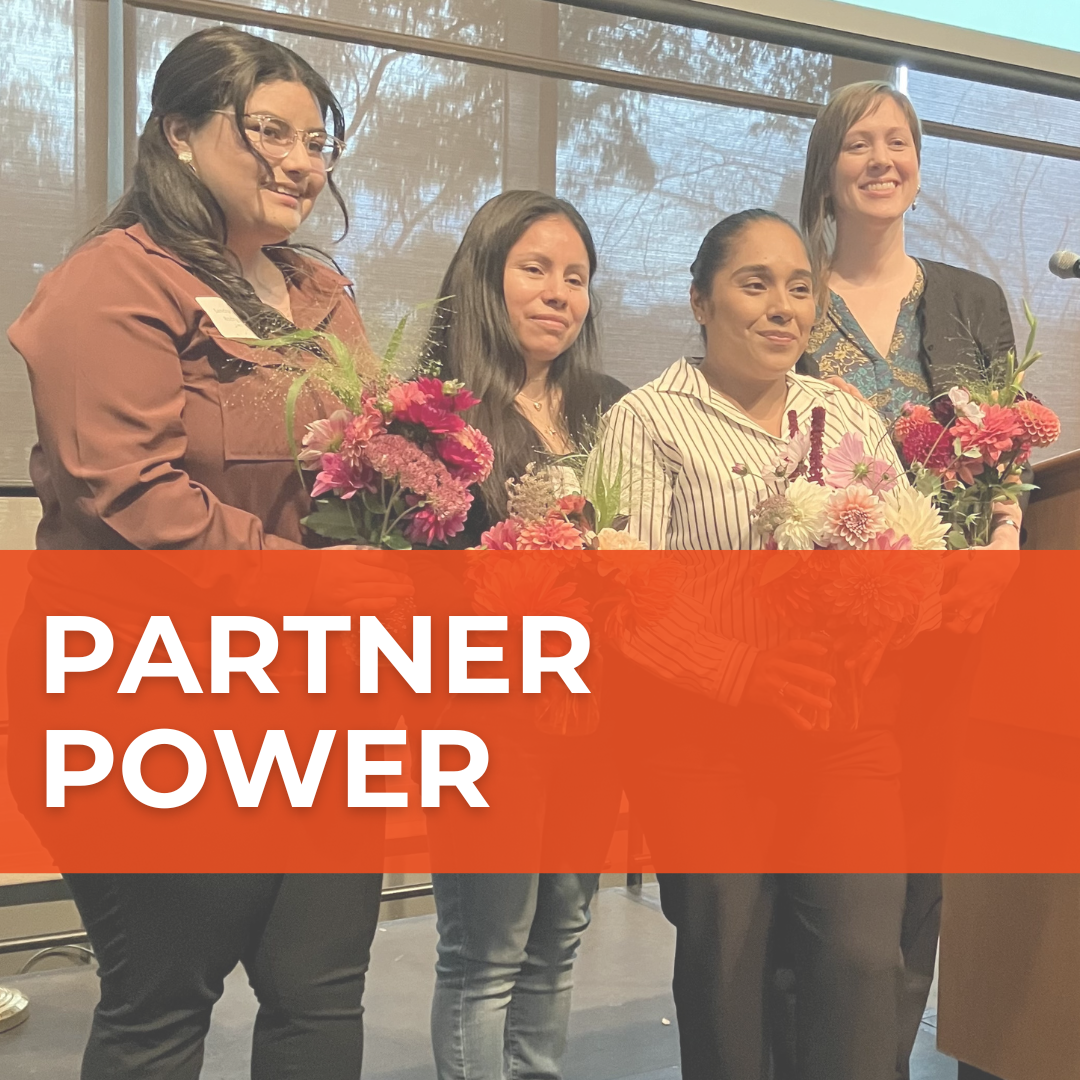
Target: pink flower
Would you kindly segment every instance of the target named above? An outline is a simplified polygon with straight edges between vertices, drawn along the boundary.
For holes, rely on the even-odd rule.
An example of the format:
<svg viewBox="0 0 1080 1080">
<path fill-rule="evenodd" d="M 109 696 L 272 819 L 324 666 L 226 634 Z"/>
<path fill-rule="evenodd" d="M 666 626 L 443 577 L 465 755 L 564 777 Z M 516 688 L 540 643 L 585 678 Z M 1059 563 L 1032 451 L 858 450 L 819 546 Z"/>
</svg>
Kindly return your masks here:
<svg viewBox="0 0 1080 1080">
<path fill-rule="evenodd" d="M 829 487 L 846 488 L 854 484 L 864 484 L 874 493 L 890 490 L 896 483 L 899 470 L 885 461 L 871 457 L 865 451 L 862 437 L 849 432 L 844 435 L 839 444 L 824 457 L 823 463 L 827 471 L 825 481 Z"/>
<path fill-rule="evenodd" d="M 1060 420 L 1054 412 L 1042 403 L 1029 398 L 1018 403 L 1016 409 L 1019 420 L 1033 445 L 1039 447 L 1047 447 L 1057 440 L 1061 432 Z"/>
<path fill-rule="evenodd" d="M 1025 436 L 1026 432 L 1016 409 L 1007 406 L 991 405 L 983 407 L 981 422 L 965 417 L 958 418 L 950 430 L 951 435 L 959 439 L 962 450 L 976 449 L 980 451 L 984 463 L 990 465 L 995 464 L 1002 453 L 1014 449 L 1014 439 Z"/>
<path fill-rule="evenodd" d="M 493 463 L 493 450 L 485 436 L 475 428 L 466 425 L 459 431 L 446 435 L 436 442 L 436 451 L 453 476 L 467 484 L 482 483 L 490 474 Z"/>
<path fill-rule="evenodd" d="M 464 485 L 446 474 L 426 496 L 407 495 L 408 502 L 417 508 L 407 521 L 405 527 L 405 535 L 414 542 L 429 544 L 444 541 L 460 532 L 464 527 L 473 498 Z"/>
<path fill-rule="evenodd" d="M 321 471 L 317 474 L 312 491 L 312 497 L 317 498 L 329 491 L 343 499 L 349 499 L 359 490 L 367 490 L 374 491 L 374 473 L 366 463 L 354 464 L 346 461 L 342 455 L 328 452 L 321 457 Z"/>
<path fill-rule="evenodd" d="M 553 513 L 559 515 L 563 515 L 568 518 L 582 515 L 586 502 L 585 496 L 578 494 L 569 494 L 559 498 Z"/>
<path fill-rule="evenodd" d="M 511 517 L 494 525 L 481 535 L 480 547 L 493 550 L 516 550 L 522 526 L 521 518 Z"/>
<path fill-rule="evenodd" d="M 351 413 L 343 409 L 332 413 L 330 417 L 317 420 L 307 425 L 307 429 L 302 441 L 303 448 L 297 457 L 304 468 L 312 469 L 321 467 L 321 460 L 324 454 L 339 452 L 341 448 L 347 426 L 353 418 Z"/>
<path fill-rule="evenodd" d="M 392 419 L 401 422 L 422 425 L 434 434 L 445 434 L 461 430 L 466 424 L 453 410 L 453 399 L 443 394 L 441 381 L 431 378 L 425 378 L 417 381 L 393 384 L 386 392 L 392 407 Z"/>
<path fill-rule="evenodd" d="M 531 521 L 522 528 L 518 538 L 518 548 L 524 550 L 572 550 L 584 548 L 584 536 L 573 524 L 561 518 L 550 518 L 543 521 Z"/>
<path fill-rule="evenodd" d="M 405 529 L 405 533 L 409 540 L 415 543 L 431 544 L 445 541 L 461 532 L 464 527 L 467 515 L 467 509 L 461 513 L 442 517 L 432 506 L 422 506 L 408 519 Z"/>
<path fill-rule="evenodd" d="M 809 452 L 811 437 L 809 433 L 801 433 L 796 431 L 790 438 L 782 453 L 774 460 L 772 470 L 769 475 L 791 479 L 803 472 L 805 460 Z M 746 475 L 737 470 L 741 467 L 735 466 L 736 475 Z M 741 466 L 747 472 L 746 466 Z"/>
<path fill-rule="evenodd" d="M 432 508 L 441 519 L 449 520 L 460 516 L 463 523 L 474 498 L 465 485 L 448 474 L 441 478 L 438 485 L 426 495 L 426 504 Z"/>
<path fill-rule="evenodd" d="M 479 404 L 479 400 L 461 383 L 455 380 L 442 381 L 433 377 L 425 376 L 417 379 L 415 383 L 431 402 L 437 402 L 441 399 L 446 402 L 447 406 L 455 412 L 461 412 Z"/>
<path fill-rule="evenodd" d="M 954 457 L 951 439 L 946 429 L 934 420 L 917 425 L 911 429 L 903 440 L 902 451 L 905 459 L 912 464 L 921 464 L 935 473 L 939 473 L 948 466 Z"/>
<path fill-rule="evenodd" d="M 388 387 L 387 394 L 391 409 L 395 417 L 406 412 L 413 406 L 420 406 L 426 403 L 427 397 L 415 382 L 394 382 Z"/>
<path fill-rule="evenodd" d="M 434 492 L 444 477 L 449 479 L 449 472 L 443 463 L 432 458 L 419 447 L 401 435 L 384 434 L 375 436 L 369 441 L 365 449 L 365 456 L 375 470 L 388 480 L 396 480 L 405 488 L 421 496 Z"/>
<path fill-rule="evenodd" d="M 886 529 L 885 508 L 881 500 L 867 488 L 859 483 L 834 492 L 826 506 L 825 536 L 829 542 L 843 548 L 863 548 Z"/>
<path fill-rule="evenodd" d="M 912 550 L 912 542 L 906 534 L 897 539 L 893 529 L 889 528 L 869 542 L 867 546 L 867 550 Z"/>
<path fill-rule="evenodd" d="M 450 397 L 453 409 L 457 412 L 462 412 L 480 403 L 480 399 L 475 397 L 468 388 L 462 386 L 456 389 Z M 444 385 L 444 394 L 448 393 Z"/>
<path fill-rule="evenodd" d="M 341 452 L 347 461 L 358 464 L 363 460 L 364 446 L 376 435 L 384 433 L 385 429 L 382 413 L 371 401 L 366 400 L 363 404 L 361 414 L 352 417 L 346 426 L 341 445 Z"/>
</svg>

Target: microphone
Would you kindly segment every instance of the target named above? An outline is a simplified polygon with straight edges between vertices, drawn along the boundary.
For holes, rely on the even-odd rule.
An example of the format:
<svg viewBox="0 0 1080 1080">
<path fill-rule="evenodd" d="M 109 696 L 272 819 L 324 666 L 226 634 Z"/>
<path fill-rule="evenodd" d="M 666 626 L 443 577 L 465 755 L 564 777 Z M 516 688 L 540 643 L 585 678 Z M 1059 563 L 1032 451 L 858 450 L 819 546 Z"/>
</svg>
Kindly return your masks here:
<svg viewBox="0 0 1080 1080">
<path fill-rule="evenodd" d="M 1070 251 L 1060 251 L 1052 255 L 1049 261 L 1049 268 L 1053 274 L 1061 278 L 1080 278 L 1080 255 Z"/>
</svg>

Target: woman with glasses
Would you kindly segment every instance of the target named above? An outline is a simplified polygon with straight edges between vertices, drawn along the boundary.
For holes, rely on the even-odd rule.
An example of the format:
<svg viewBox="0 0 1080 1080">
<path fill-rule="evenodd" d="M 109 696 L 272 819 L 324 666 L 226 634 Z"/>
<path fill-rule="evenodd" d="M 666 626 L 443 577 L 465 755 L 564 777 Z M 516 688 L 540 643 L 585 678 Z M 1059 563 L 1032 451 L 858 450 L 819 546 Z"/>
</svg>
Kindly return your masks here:
<svg viewBox="0 0 1080 1080">
<path fill-rule="evenodd" d="M 321 327 L 359 348 L 365 332 L 344 276 L 287 244 L 326 187 L 345 210 L 330 175 L 343 146 L 343 111 L 327 84 L 301 57 L 280 45 L 220 26 L 186 38 L 166 57 L 155 78 L 151 114 L 139 142 L 133 185 L 91 237 L 45 278 L 9 336 L 29 367 L 39 432 L 29 469 L 44 510 L 36 545 L 46 549 L 301 549 L 309 498 L 289 454 L 283 406 L 291 377 L 272 350 L 251 349 L 236 339 Z M 309 1076 L 325 1080 L 356 1080 L 362 1068 L 362 991 L 380 904 L 381 874 L 69 874 L 67 878 L 98 958 L 101 992 L 83 1062 L 82 1080 L 187 1080 L 200 1074 L 204 1039 L 226 975 L 241 961 L 259 1000 L 250 1072 L 260 1080 Z M 311 552 L 311 606 L 378 615 L 411 590 L 398 574 Z M 13 717 L 11 739 L 39 737 L 48 717 Z M 298 428 L 333 403 L 309 400 L 298 409 Z M 33 794 L 13 775 L 13 788 L 29 810 Z"/>
</svg>

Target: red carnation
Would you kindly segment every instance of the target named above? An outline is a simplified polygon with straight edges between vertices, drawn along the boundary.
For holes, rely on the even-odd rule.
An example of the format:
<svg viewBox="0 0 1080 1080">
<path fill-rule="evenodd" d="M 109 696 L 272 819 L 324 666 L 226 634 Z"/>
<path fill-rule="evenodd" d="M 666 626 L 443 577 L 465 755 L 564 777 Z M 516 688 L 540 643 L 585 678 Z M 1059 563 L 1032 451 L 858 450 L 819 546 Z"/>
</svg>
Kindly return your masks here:
<svg viewBox="0 0 1080 1080">
<path fill-rule="evenodd" d="M 1016 410 L 1020 423 L 1035 447 L 1048 447 L 1059 438 L 1061 431 L 1060 420 L 1051 409 L 1031 397 L 1016 404 Z"/>
<path fill-rule="evenodd" d="M 953 459 L 952 440 L 944 427 L 935 421 L 920 424 L 908 432 L 903 441 L 902 450 L 905 460 L 911 463 L 919 463 L 936 473 L 943 471 Z"/>
</svg>

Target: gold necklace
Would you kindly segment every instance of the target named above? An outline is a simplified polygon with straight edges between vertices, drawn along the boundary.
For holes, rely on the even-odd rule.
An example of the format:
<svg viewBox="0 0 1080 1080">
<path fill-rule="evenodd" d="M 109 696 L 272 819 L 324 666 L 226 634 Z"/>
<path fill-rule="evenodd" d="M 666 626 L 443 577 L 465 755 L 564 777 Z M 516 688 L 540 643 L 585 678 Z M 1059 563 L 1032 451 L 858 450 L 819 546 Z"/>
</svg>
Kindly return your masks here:
<svg viewBox="0 0 1080 1080">
<path fill-rule="evenodd" d="M 516 395 L 515 401 L 524 401 L 533 407 L 537 413 L 541 413 L 546 403 L 546 396 L 538 401 L 529 397 L 522 392 Z M 549 416 L 546 428 L 538 424 L 534 424 L 541 433 L 553 438 L 559 437 L 559 433 L 558 428 L 554 425 Z"/>
</svg>

